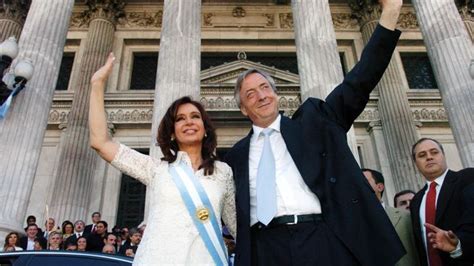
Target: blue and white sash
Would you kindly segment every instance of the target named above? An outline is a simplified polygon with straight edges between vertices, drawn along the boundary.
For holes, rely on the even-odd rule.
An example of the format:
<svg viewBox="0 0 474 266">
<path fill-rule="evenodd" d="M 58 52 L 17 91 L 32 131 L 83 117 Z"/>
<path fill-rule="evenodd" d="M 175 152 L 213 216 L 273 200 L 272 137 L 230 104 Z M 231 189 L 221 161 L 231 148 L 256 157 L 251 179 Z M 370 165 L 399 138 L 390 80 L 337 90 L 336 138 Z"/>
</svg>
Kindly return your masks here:
<svg viewBox="0 0 474 266">
<path fill-rule="evenodd" d="M 227 265 L 227 250 L 225 245 L 224 245 L 222 233 L 215 215 L 214 211 L 207 194 L 198 179 L 195 175 L 191 167 L 181 162 L 178 164 L 169 164 L 169 171 L 179 191 L 189 213 L 215 264 L 218 265 Z"/>
<path fill-rule="evenodd" d="M 6 101 L 0 106 L 0 118 L 2 118 L 6 117 L 6 115 L 11 104 L 13 100 L 13 97 L 17 95 L 24 87 L 24 85 L 17 84 L 14 89 L 8 97 Z"/>
</svg>

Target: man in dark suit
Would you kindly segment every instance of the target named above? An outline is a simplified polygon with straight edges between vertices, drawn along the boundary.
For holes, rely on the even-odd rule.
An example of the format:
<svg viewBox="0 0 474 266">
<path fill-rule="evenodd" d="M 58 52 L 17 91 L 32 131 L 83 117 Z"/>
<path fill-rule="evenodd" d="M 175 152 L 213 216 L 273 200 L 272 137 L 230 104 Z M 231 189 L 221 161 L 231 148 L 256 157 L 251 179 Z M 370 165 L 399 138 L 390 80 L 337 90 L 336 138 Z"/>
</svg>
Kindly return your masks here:
<svg viewBox="0 0 474 266">
<path fill-rule="evenodd" d="M 102 252 L 102 249 L 105 244 L 104 240 L 107 234 L 108 226 L 107 222 L 103 221 L 98 221 L 96 225 L 96 229 L 95 232 L 91 233 L 87 236 L 87 244 L 86 251 Z"/>
<path fill-rule="evenodd" d="M 96 225 L 100 220 L 101 222 L 101 213 L 99 212 L 93 212 L 91 216 L 92 220 L 92 224 L 87 225 L 84 230 L 83 235 L 87 237 L 90 234 L 95 232 L 96 230 Z"/>
<path fill-rule="evenodd" d="M 20 240 L 20 247 L 24 250 L 34 250 L 34 243 L 36 238 L 38 238 L 43 241 L 43 240 L 46 241 L 42 236 L 38 234 L 38 227 L 36 224 L 32 223 L 27 225 L 26 232 L 26 236 L 21 237 Z"/>
<path fill-rule="evenodd" d="M 275 83 L 269 75 L 256 69 L 247 70 L 238 77 L 235 90 L 235 98 L 242 113 L 250 118 L 253 124 L 252 131 L 229 151 L 226 160 L 233 169 L 236 188 L 237 232 L 236 265 L 264 265 L 394 265 L 405 253 L 402 245 L 382 207 L 374 196 L 348 146 L 346 134 L 367 103 L 371 92 L 379 81 L 390 60 L 400 34 L 395 28 L 402 3 L 400 0 L 381 0 L 382 12 L 380 22 L 363 52 L 360 62 L 346 76 L 343 82 L 330 93 L 325 102 L 311 97 L 301 105 L 291 119 L 279 114 Z"/>
<path fill-rule="evenodd" d="M 76 243 L 78 238 L 84 235 L 85 237 L 84 230 L 85 225 L 84 221 L 80 220 L 77 220 L 74 224 L 74 233 L 66 240 L 66 244 L 71 243 Z"/>
<path fill-rule="evenodd" d="M 364 168 L 362 171 L 368 182 L 374 191 L 377 198 L 381 203 L 385 210 L 387 215 L 392 223 L 399 237 L 402 242 L 407 254 L 400 259 L 395 266 L 419 266 L 419 261 L 418 254 L 415 245 L 413 229 L 410 214 L 410 212 L 404 209 L 398 209 L 390 206 L 384 202 L 383 203 L 382 196 L 385 188 L 384 185 L 384 179 L 383 174 L 375 170 Z"/>
<path fill-rule="evenodd" d="M 422 138 L 412 146 L 412 156 L 418 169 L 425 179 L 427 183 L 413 198 L 411 206 L 411 212 L 417 248 L 420 255 L 421 265 L 428 265 L 432 266 L 441 265 L 473 265 L 474 261 L 474 168 L 468 168 L 455 172 L 448 169 L 443 147 L 437 140 L 429 138 Z"/>
</svg>

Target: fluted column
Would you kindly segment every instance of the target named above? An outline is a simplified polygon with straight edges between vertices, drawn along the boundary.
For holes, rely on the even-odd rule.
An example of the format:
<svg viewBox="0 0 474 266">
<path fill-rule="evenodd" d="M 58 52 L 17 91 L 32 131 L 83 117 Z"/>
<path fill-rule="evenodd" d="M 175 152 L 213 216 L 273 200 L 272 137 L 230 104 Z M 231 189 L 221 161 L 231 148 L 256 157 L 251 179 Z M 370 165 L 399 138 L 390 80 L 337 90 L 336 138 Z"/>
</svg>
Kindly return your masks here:
<svg viewBox="0 0 474 266">
<path fill-rule="evenodd" d="M 164 0 L 163 18 L 161 32 L 157 76 L 155 89 L 153 113 L 152 124 L 150 155 L 156 158 L 161 157 L 161 153 L 156 140 L 159 124 L 164 114 L 172 102 L 180 97 L 188 95 L 192 96 L 194 100 L 199 100 L 200 90 L 200 56 L 201 34 L 200 22 L 201 20 L 201 0 Z M 148 211 L 148 204 L 146 204 L 145 218 L 147 217 Z M 146 202 L 149 202 L 148 192 Z"/>
<path fill-rule="evenodd" d="M 19 39 L 21 31 L 27 15 L 31 2 L 31 0 L 15 0 L 17 1 L 9 0 L 4 0 L 0 6 L 0 43 L 9 37 L 13 36 L 17 39 Z"/>
<path fill-rule="evenodd" d="M 47 124 L 48 116 L 58 75 L 72 9 L 74 4 L 74 0 L 33 0 L 19 42 L 20 55 L 16 59 L 30 58 L 35 66 L 35 73 L 25 89 L 16 97 L 6 117 L 0 121 L 0 201 L 2 206 L 0 210 L 0 240 L 8 231 L 16 231 L 21 232 L 27 208 Z"/>
<path fill-rule="evenodd" d="M 411 158 L 411 147 L 419 138 L 412 115 L 411 110 L 406 92 L 409 89 L 404 86 L 402 75 L 393 56 L 382 78 L 376 88 L 379 92 L 378 107 L 380 111 L 380 117 L 382 125 L 390 167 L 396 191 L 407 189 L 417 190 L 422 186 L 421 179 L 417 178 L 419 174 Z M 374 3 L 369 1 L 364 3 L 355 0 L 351 0 L 350 5 L 361 26 L 362 36 L 365 44 L 368 42 L 377 25 L 380 17 L 381 11 L 377 2 Z"/>
<path fill-rule="evenodd" d="M 297 0 L 292 0 L 292 8 L 295 32 L 295 37 L 300 83 L 301 98 L 303 102 L 309 97 L 315 97 L 323 99 L 343 80 L 342 66 L 337 48 L 337 44 L 328 1 L 326 0 L 319 1 Z M 349 147 L 357 160 L 359 159 L 353 127 L 347 134 Z"/>
<path fill-rule="evenodd" d="M 385 142 L 384 134 L 382 128 L 382 124 L 380 120 L 376 120 L 369 123 L 367 130 L 374 146 L 373 153 L 377 158 L 377 165 L 367 165 L 364 167 L 377 170 L 383 173 L 384 179 L 384 183 L 385 189 L 383 195 L 383 200 L 387 205 L 393 206 L 393 202 L 392 200 L 394 196 L 399 191 L 395 186 L 394 176 L 392 172 L 386 143 Z"/>
<path fill-rule="evenodd" d="M 474 47 L 453 0 L 412 0 L 413 3 L 434 72 L 442 97 L 443 103 L 448 115 L 449 120 L 461 159 L 464 167 L 474 167 L 474 162 L 474 81 L 469 74 L 469 70 L 470 60 L 474 58 Z"/>
<path fill-rule="evenodd" d="M 154 156 L 159 156 L 159 149 L 156 145 L 157 130 L 162 117 L 172 102 L 180 97 L 188 95 L 192 96 L 195 100 L 199 100 L 200 90 L 200 55 L 201 33 L 200 25 L 201 7 L 201 0 L 165 0 L 164 4 L 163 19 L 160 40 L 160 45 L 155 93 L 152 126 L 152 143 L 150 153 Z"/>
<path fill-rule="evenodd" d="M 474 42 L 474 1 L 472 0 L 455 0 L 455 2 L 458 8 L 461 17 L 466 27 L 466 29 L 472 41 Z"/>
<path fill-rule="evenodd" d="M 94 72 L 104 64 L 108 55 L 112 49 L 116 19 L 123 14 L 124 1 L 87 0 L 88 9 L 82 14 L 84 19 L 90 20 L 88 32 L 85 41 L 84 51 L 79 70 L 81 74 L 74 86 L 74 96 L 71 109 L 68 118 L 68 128 L 66 137 L 59 149 L 60 155 L 53 193 L 54 197 L 50 204 L 51 215 L 59 221 L 82 219 L 88 216 L 88 209 L 91 195 L 93 179 L 98 156 L 95 151 L 90 148 L 89 139 L 88 118 L 89 102 L 91 85 L 90 80 Z"/>
</svg>

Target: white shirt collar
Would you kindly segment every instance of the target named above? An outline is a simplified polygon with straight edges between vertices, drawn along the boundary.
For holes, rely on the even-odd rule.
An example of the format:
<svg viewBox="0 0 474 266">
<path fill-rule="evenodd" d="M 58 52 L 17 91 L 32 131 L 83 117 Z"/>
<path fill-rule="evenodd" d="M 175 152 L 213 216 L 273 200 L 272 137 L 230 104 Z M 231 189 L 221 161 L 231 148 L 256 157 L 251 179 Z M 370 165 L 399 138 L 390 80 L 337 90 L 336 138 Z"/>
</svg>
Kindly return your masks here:
<svg viewBox="0 0 474 266">
<path fill-rule="evenodd" d="M 440 176 L 436 178 L 432 181 L 426 181 L 428 189 L 429 189 L 429 187 L 432 182 L 436 182 L 437 186 L 437 187 L 441 187 L 443 184 L 447 173 L 449 169 L 446 169 L 444 173 Z"/>
<path fill-rule="evenodd" d="M 271 128 L 278 132 L 280 132 L 281 117 L 280 113 L 277 117 L 267 128 Z M 252 125 L 253 131 L 253 135 L 255 136 L 259 136 L 260 134 L 265 128 L 260 127 L 253 124 Z"/>
</svg>

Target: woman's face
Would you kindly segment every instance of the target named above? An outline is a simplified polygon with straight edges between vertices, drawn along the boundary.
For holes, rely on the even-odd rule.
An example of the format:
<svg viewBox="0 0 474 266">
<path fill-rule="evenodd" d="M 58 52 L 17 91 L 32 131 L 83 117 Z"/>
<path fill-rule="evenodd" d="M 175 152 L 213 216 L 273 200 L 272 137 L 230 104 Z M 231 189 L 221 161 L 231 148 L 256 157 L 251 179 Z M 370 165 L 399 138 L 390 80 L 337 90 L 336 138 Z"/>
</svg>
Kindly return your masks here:
<svg viewBox="0 0 474 266">
<path fill-rule="evenodd" d="M 65 234 L 72 234 L 73 232 L 73 226 L 70 224 L 66 224 L 65 227 Z"/>
<path fill-rule="evenodd" d="M 9 246 L 15 246 L 15 245 L 17 242 L 17 235 L 13 234 L 11 234 L 8 239 L 8 242 Z"/>
<path fill-rule="evenodd" d="M 87 242 L 86 244 L 86 239 L 84 238 L 80 238 L 79 240 L 78 238 L 77 245 L 77 249 L 80 250 L 85 250 L 86 248 Z"/>
<path fill-rule="evenodd" d="M 175 137 L 177 142 L 180 149 L 185 146 L 201 145 L 205 134 L 204 123 L 202 119 L 202 115 L 198 109 L 193 104 L 187 103 L 179 106 L 176 116 L 174 127 Z"/>
</svg>

